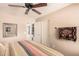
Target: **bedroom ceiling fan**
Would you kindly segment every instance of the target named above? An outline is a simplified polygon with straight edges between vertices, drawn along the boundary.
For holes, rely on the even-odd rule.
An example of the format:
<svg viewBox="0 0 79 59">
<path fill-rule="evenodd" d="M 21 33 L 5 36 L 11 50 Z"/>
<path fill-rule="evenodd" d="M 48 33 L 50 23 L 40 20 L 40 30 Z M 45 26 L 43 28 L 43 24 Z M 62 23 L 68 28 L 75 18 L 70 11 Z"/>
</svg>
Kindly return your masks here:
<svg viewBox="0 0 79 59">
<path fill-rule="evenodd" d="M 29 14 L 27 13 L 31 10 L 35 12 L 40 15 L 42 13 L 33 8 L 37 8 L 47 6 L 47 3 L 39 3 L 35 4 L 31 3 L 25 3 L 25 5 L 24 6 L 16 5 L 7 5 L 13 7 L 18 7 L 27 8 L 25 12 L 25 14 Z"/>
</svg>

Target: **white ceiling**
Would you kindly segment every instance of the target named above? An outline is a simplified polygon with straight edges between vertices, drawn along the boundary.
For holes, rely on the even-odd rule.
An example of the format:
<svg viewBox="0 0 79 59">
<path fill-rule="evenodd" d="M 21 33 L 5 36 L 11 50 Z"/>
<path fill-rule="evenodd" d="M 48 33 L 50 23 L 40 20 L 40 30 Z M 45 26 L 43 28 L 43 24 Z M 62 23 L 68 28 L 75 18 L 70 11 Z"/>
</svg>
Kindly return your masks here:
<svg viewBox="0 0 79 59">
<path fill-rule="evenodd" d="M 19 7 L 10 7 L 7 5 L 10 4 L 10 3 L 0 3 L 0 15 L 6 15 L 6 14 L 13 15 L 14 17 L 17 16 L 17 17 L 23 17 L 23 16 L 26 17 L 26 16 L 31 18 L 34 18 L 35 19 L 39 17 L 43 16 L 49 13 L 54 12 L 54 11 L 58 10 L 66 6 L 68 6 L 69 4 L 66 4 L 66 3 L 64 4 L 64 3 L 60 3 L 58 4 L 58 3 L 48 3 L 48 5 L 45 7 L 36 8 L 36 10 L 37 10 L 43 14 L 39 15 L 36 13 L 30 10 L 29 14 L 28 15 L 25 15 L 25 10 L 26 10 L 26 8 L 19 8 Z M 24 5 L 23 3 L 13 3 L 14 5 Z M 11 3 L 12 4 L 12 3 Z"/>
</svg>

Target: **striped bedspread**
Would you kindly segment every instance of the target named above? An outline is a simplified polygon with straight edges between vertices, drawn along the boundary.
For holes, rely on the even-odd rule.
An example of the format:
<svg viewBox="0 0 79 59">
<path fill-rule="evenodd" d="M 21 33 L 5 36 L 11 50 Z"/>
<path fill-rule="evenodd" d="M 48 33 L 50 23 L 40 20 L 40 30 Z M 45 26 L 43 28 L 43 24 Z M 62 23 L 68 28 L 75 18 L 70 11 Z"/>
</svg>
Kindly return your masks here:
<svg viewBox="0 0 79 59">
<path fill-rule="evenodd" d="M 20 40 L 20 41 L 6 42 L 1 42 L 0 45 L 0 56 L 63 56 L 63 54 L 55 50 L 43 45 L 39 43 L 33 42 L 35 41 L 24 40 Z"/>
</svg>

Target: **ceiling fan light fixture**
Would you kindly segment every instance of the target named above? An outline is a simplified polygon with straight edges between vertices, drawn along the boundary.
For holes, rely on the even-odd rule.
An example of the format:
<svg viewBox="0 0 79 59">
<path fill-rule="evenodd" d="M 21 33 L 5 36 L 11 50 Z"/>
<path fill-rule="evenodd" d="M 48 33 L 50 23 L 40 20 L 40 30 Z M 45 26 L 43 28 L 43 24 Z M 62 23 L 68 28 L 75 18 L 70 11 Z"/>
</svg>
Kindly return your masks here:
<svg viewBox="0 0 79 59">
<path fill-rule="evenodd" d="M 37 4 L 29 3 L 25 3 L 25 6 L 15 5 L 7 5 L 13 7 L 17 7 L 28 8 L 25 12 L 25 14 L 29 14 L 28 13 L 31 8 L 32 10 L 33 11 L 40 15 L 41 13 L 33 8 L 37 8 L 47 6 L 47 3 L 35 3 Z"/>
</svg>

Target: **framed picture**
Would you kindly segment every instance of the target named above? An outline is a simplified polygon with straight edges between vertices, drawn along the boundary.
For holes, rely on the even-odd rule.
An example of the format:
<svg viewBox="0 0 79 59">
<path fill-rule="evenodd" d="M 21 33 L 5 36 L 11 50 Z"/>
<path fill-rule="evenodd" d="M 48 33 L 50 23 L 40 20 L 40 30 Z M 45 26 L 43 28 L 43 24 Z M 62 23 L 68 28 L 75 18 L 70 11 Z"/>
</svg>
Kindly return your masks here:
<svg viewBox="0 0 79 59">
<path fill-rule="evenodd" d="M 60 39 L 64 39 L 69 40 L 76 41 L 76 37 L 77 39 L 76 35 L 76 31 L 77 31 L 76 27 L 65 27 L 61 28 L 58 28 L 58 30 L 59 36 L 58 34 L 59 38 Z"/>
<path fill-rule="evenodd" d="M 3 37 L 10 37 L 17 36 L 17 24 L 7 23 L 3 23 Z"/>
</svg>

